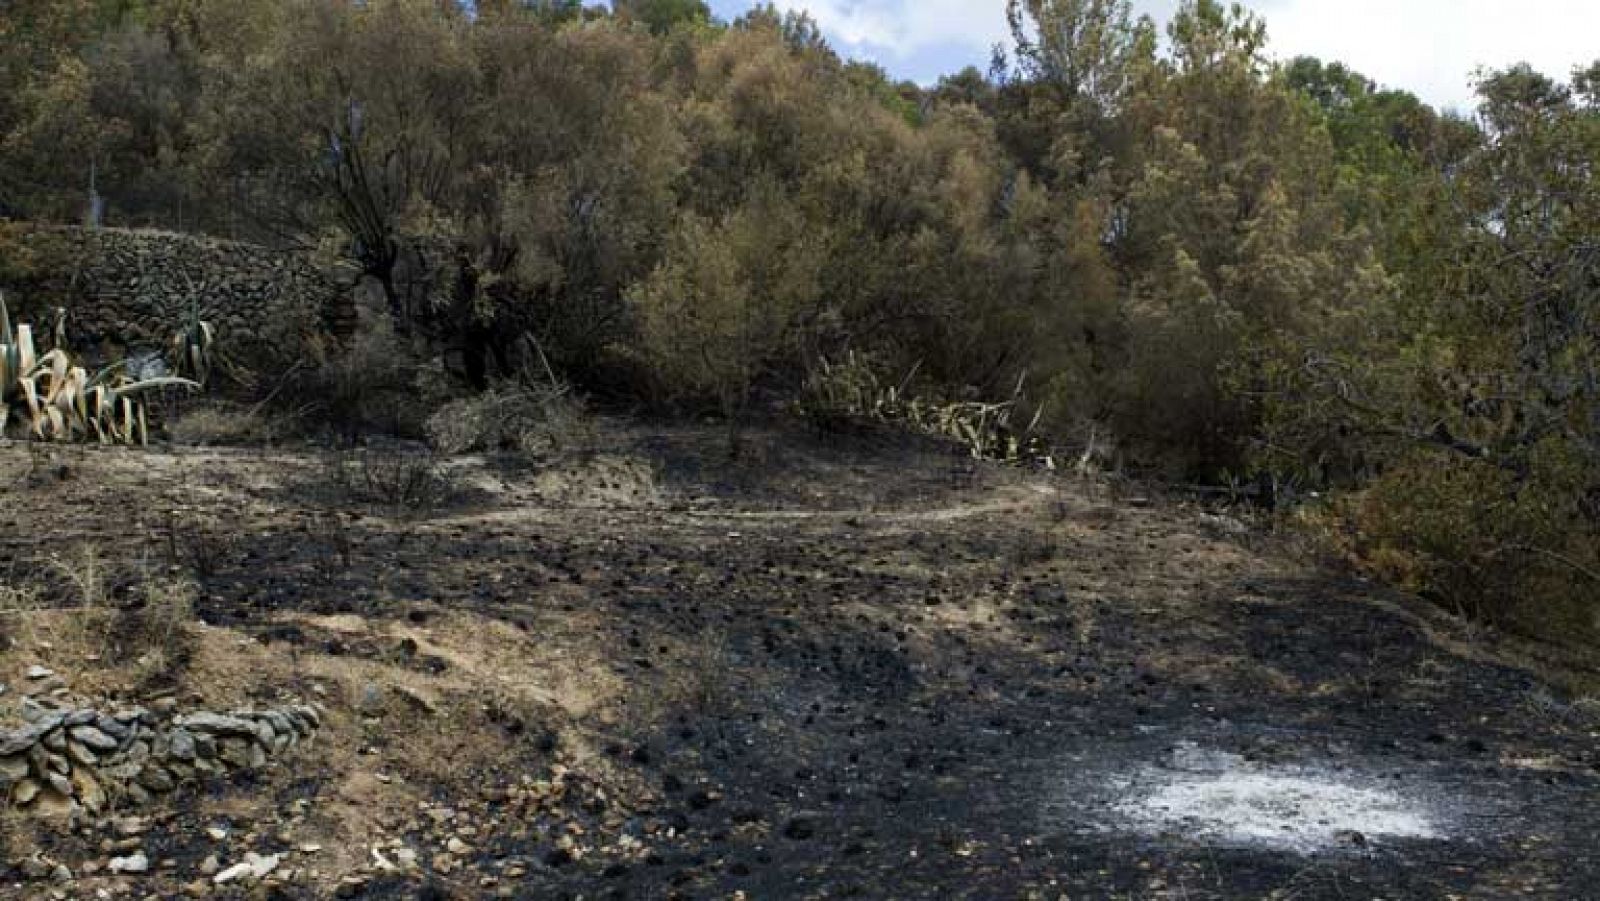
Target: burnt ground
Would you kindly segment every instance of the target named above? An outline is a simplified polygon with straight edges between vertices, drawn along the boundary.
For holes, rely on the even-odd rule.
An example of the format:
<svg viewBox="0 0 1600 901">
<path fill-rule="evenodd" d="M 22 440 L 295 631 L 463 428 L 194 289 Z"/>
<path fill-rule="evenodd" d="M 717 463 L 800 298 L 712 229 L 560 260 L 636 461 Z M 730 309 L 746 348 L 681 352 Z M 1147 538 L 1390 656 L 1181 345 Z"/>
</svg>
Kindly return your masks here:
<svg viewBox="0 0 1600 901">
<path fill-rule="evenodd" d="M 214 707 L 292 697 L 322 702 L 331 725 L 312 752 L 240 783 L 190 787 L 147 815 L 151 874 L 106 875 L 105 826 L 5 822 L 0 894 L 168 896 L 182 891 L 281 897 L 774 898 L 1600 898 L 1600 721 L 1594 706 L 1545 678 L 1541 649 L 1466 628 L 1419 602 L 1305 561 L 1289 542 L 1175 496 L 965 461 L 942 446 L 883 435 L 832 443 L 781 430 L 758 433 L 745 460 L 726 463 L 713 430 L 616 426 L 603 432 L 606 452 L 542 461 L 467 459 L 443 463 L 451 493 L 407 512 L 373 504 L 332 483 L 328 454 L 308 450 L 0 451 L 10 470 L 0 529 L 12 579 L 37 581 L 49 605 L 72 606 L 49 555 L 89 540 L 113 560 L 124 593 L 155 571 L 192 573 L 201 584 L 193 651 L 138 677 L 61 642 L 21 636 L 0 654 L 0 680 L 16 686 L 26 665 L 46 661 L 84 697 L 128 703 L 163 694 Z M 1129 820 L 1125 804 L 1198 747 L 1252 769 L 1329 774 L 1392 793 L 1436 827 L 1431 839 L 1350 833 L 1314 850 Z M 263 886 L 208 888 L 203 859 L 235 860 L 245 851 L 286 852 L 285 865 Z M 30 854 L 73 868 L 71 885 L 29 882 Z"/>
</svg>

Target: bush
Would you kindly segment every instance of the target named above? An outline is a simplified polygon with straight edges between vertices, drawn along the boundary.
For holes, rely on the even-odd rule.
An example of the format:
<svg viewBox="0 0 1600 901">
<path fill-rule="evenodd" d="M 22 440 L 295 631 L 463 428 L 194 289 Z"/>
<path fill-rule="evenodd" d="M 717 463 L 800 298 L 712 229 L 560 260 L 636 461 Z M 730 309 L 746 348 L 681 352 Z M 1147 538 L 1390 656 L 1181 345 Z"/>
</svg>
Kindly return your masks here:
<svg viewBox="0 0 1600 901">
<path fill-rule="evenodd" d="M 1455 455 L 1420 453 L 1376 480 L 1370 488 L 1342 504 L 1343 520 L 1357 537 L 1346 541 L 1346 550 L 1374 574 L 1431 598 L 1460 613 L 1527 633 L 1584 642 L 1600 630 L 1600 526 L 1584 509 L 1585 492 L 1576 488 L 1568 475 L 1578 471 L 1564 464 L 1555 449 L 1547 447 L 1523 473 Z"/>
<path fill-rule="evenodd" d="M 591 442 L 590 427 L 583 405 L 563 386 L 532 387 L 512 381 L 491 387 L 478 395 L 449 403 L 439 408 L 425 423 L 431 445 L 441 453 L 511 451 L 533 454 L 559 451 L 588 446 Z"/>
<path fill-rule="evenodd" d="M 432 453 L 398 450 L 363 450 L 331 456 L 324 485 L 344 500 L 387 507 L 395 510 L 416 511 L 431 509 L 448 501 L 456 493 L 454 484 Z"/>
<path fill-rule="evenodd" d="M 327 431 L 350 443 L 365 434 L 383 434 L 411 438 L 421 437 L 430 395 L 442 390 L 443 374 L 428 369 L 395 333 L 388 321 L 378 320 L 360 330 L 344 348 L 326 335 L 313 335 L 303 339 L 300 356 L 281 385 L 274 390 L 272 406 L 288 420 L 311 432 Z"/>
</svg>

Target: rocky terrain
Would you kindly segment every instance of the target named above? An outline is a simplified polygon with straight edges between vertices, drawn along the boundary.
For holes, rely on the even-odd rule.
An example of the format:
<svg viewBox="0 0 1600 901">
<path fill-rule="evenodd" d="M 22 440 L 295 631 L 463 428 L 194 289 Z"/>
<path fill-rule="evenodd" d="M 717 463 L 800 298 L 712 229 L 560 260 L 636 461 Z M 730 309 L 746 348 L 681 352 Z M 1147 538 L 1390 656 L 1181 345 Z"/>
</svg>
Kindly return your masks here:
<svg viewBox="0 0 1600 901">
<path fill-rule="evenodd" d="M 421 460 L 413 451 L 0 449 L 0 567 L 9 589 L 0 611 L 0 768 L 14 803 L 0 818 L 0 897 L 559 898 L 1600 898 L 1600 717 L 1582 661 L 1460 624 L 1422 603 L 1326 568 L 1262 525 L 1158 490 L 973 463 L 939 444 L 883 434 L 830 441 L 779 429 L 757 433 L 740 462 L 724 462 L 715 430 L 609 425 L 590 452 L 540 459 Z M 70 782 L 108 771 L 99 795 Z M 122 769 L 136 757 L 169 778 Z"/>
</svg>

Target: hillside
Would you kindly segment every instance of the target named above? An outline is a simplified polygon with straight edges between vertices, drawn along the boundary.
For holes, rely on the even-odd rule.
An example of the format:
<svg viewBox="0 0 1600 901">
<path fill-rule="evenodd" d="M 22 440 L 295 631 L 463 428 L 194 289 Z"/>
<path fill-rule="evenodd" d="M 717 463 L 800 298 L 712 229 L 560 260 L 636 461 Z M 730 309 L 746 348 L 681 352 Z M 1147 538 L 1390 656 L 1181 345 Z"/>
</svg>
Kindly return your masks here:
<svg viewBox="0 0 1600 901">
<path fill-rule="evenodd" d="M 171 791 L 122 792 L 105 779 L 107 816 L 69 818 L 13 812 L 0 821 L 0 897 L 1244 898 L 1581 898 L 1600 882 L 1600 706 L 1552 683 L 1539 650 L 1447 618 L 1425 603 L 1320 567 L 1266 528 L 1157 489 L 973 462 L 944 444 L 885 433 L 824 441 L 805 431 L 755 430 L 740 463 L 727 463 L 717 429 L 607 422 L 587 454 L 433 460 L 401 446 L 340 455 L 314 450 L 0 448 L 4 493 L 0 547 L 10 587 L 0 610 L 0 724 L 13 730 L 29 706 L 110 711 L 143 707 L 157 732 L 194 715 L 313 707 L 321 723 L 313 736 L 255 763 L 186 775 Z M 199 587 L 176 599 L 176 576 Z"/>
</svg>

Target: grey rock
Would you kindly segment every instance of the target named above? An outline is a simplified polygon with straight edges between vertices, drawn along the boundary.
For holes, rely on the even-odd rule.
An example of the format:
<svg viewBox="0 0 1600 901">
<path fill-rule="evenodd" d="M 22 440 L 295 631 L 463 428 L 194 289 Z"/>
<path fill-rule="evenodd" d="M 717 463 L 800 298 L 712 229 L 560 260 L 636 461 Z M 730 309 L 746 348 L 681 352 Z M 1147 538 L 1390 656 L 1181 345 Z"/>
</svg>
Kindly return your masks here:
<svg viewBox="0 0 1600 901">
<path fill-rule="evenodd" d="M 47 715 L 40 719 L 32 722 L 17 730 L 0 730 L 0 756 L 8 756 L 25 752 L 41 742 L 44 736 L 60 724 L 60 715 Z"/>
<path fill-rule="evenodd" d="M 45 781 L 47 785 L 61 795 L 69 797 L 73 794 L 73 786 L 70 780 L 64 775 L 56 773 L 49 773 L 45 775 Z"/>
<path fill-rule="evenodd" d="M 63 725 L 67 727 L 73 727 L 91 723 L 95 721 L 97 714 L 91 710 L 77 710 L 65 715 L 63 719 Z"/>
<path fill-rule="evenodd" d="M 68 743 L 68 755 L 72 760 L 85 767 L 97 767 L 100 761 L 91 749 L 76 741 Z"/>
<path fill-rule="evenodd" d="M 113 751 L 117 749 L 119 744 L 117 740 L 94 726 L 86 725 L 73 725 L 68 731 L 70 738 L 96 751 Z"/>
<path fill-rule="evenodd" d="M 241 736 L 254 739 L 257 735 L 256 723 L 241 718 L 211 713 L 197 713 L 180 718 L 178 724 L 183 726 L 194 732 L 205 733 L 227 736 Z"/>
<path fill-rule="evenodd" d="M 149 791 L 163 794 L 172 791 L 176 785 L 170 773 L 162 767 L 152 765 L 148 765 L 141 769 L 137 778 L 138 784 Z"/>
<path fill-rule="evenodd" d="M 27 758 L 22 753 L 0 757 L 0 786 L 20 781 L 28 775 L 29 769 Z"/>
<path fill-rule="evenodd" d="M 59 717 L 58 713 L 51 708 L 42 704 L 31 697 L 27 697 L 22 700 L 19 710 L 20 715 L 24 721 L 31 723 L 41 722 L 53 716 Z"/>
<path fill-rule="evenodd" d="M 52 729 L 42 737 L 41 742 L 45 747 L 53 751 L 62 752 L 66 751 L 67 740 L 65 734 L 57 729 Z"/>
<path fill-rule="evenodd" d="M 98 715 L 94 722 L 95 727 L 120 742 L 128 738 L 131 733 L 129 727 L 111 716 Z"/>
<path fill-rule="evenodd" d="M 168 753 L 174 758 L 181 761 L 193 761 L 197 755 L 196 743 L 193 734 L 180 726 L 172 730 L 168 737 L 169 746 Z"/>
</svg>

